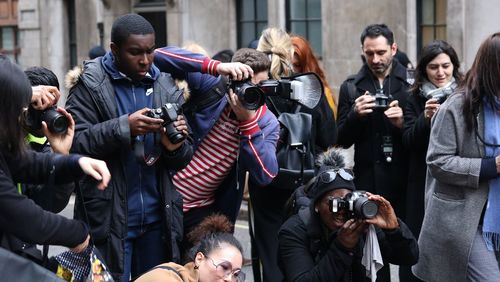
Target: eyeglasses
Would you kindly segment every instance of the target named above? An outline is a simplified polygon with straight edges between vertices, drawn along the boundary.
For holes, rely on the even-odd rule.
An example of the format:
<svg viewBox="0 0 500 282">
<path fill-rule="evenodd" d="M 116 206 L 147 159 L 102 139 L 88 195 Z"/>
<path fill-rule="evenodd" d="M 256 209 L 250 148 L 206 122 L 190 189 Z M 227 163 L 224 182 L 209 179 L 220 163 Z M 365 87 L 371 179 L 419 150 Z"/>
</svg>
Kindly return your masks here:
<svg viewBox="0 0 500 282">
<path fill-rule="evenodd" d="M 231 262 L 227 261 L 223 261 L 218 264 L 215 264 L 214 260 L 211 258 L 205 255 L 206 258 L 210 259 L 211 263 L 215 266 L 218 277 L 219 276 L 225 279 L 226 279 L 231 276 L 231 281 L 236 282 L 244 282 L 246 277 L 246 274 L 240 269 L 233 270 Z"/>
<path fill-rule="evenodd" d="M 326 171 L 322 173 L 318 176 L 319 180 L 324 183 L 330 183 L 336 179 L 337 175 L 338 175 L 343 179 L 347 181 L 350 181 L 354 179 L 354 176 L 348 171 L 342 168 L 338 169 Z"/>
</svg>

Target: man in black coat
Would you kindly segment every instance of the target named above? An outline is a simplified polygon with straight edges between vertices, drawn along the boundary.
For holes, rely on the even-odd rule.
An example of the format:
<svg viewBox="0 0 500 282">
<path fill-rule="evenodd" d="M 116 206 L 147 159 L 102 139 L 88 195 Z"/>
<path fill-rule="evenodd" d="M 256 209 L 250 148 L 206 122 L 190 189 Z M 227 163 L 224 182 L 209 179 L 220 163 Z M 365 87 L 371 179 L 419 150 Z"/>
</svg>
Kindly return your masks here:
<svg viewBox="0 0 500 282">
<path fill-rule="evenodd" d="M 393 58 L 397 50 L 392 31 L 385 24 L 376 24 L 366 27 L 361 36 L 362 49 L 366 62 L 357 74 L 348 78 L 341 86 L 339 96 L 338 119 L 338 138 L 337 143 L 345 148 L 355 145 L 355 163 L 354 170 L 356 187 L 386 197 L 393 205 L 398 215 L 404 217 L 403 203 L 407 178 L 407 162 L 406 153 L 402 145 L 403 111 L 408 95 L 408 84 L 406 80 L 406 69 Z"/>
</svg>

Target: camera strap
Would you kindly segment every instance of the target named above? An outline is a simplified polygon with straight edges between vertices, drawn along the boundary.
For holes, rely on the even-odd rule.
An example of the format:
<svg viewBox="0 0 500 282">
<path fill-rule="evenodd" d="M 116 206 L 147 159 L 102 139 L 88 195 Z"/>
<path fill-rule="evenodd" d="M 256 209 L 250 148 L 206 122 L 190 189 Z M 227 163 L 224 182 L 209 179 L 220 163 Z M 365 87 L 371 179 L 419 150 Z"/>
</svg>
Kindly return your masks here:
<svg viewBox="0 0 500 282">
<path fill-rule="evenodd" d="M 154 146 L 152 151 L 151 154 L 145 155 L 144 144 L 143 138 L 140 137 L 142 136 L 137 136 L 134 138 L 134 142 L 133 146 L 134 150 L 134 154 L 138 162 L 144 162 L 147 166 L 151 166 L 154 165 L 159 158 L 161 154 L 161 151 L 160 146 L 158 141 L 159 134 L 155 133 L 154 136 L 154 142 L 155 146 Z"/>
<path fill-rule="evenodd" d="M 207 92 L 200 95 L 192 95 L 183 106 L 183 111 L 188 113 L 192 113 L 210 106 L 214 104 L 224 97 L 227 90 L 227 81 L 228 83 L 227 77 L 221 76 L 219 82 L 215 85 Z"/>
</svg>

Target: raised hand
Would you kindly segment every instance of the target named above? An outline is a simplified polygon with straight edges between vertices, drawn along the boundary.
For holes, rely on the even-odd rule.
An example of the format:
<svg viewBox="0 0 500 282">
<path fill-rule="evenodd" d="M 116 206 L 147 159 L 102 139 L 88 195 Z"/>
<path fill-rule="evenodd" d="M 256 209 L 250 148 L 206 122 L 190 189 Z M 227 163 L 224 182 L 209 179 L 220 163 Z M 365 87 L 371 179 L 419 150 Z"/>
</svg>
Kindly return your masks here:
<svg viewBox="0 0 500 282">
<path fill-rule="evenodd" d="M 230 63 L 221 63 L 217 65 L 217 69 L 216 69 L 219 74 L 225 75 L 229 75 L 232 79 L 237 80 L 244 80 L 249 78 L 253 76 L 253 71 L 251 67 L 247 65 L 243 64 L 239 62 L 234 62 Z"/>
<path fill-rule="evenodd" d="M 399 107 L 399 103 L 396 99 L 390 103 L 388 108 L 384 113 L 391 123 L 394 126 L 401 129 L 403 128 L 404 119 L 403 115 L 403 111 L 401 107 Z"/>
<path fill-rule="evenodd" d="M 42 121 L 42 129 L 41 129 L 43 133 L 47 138 L 52 148 L 53 152 L 68 155 L 72 144 L 74 133 L 75 127 L 75 123 L 72 117 L 64 108 L 58 107 L 57 111 L 65 116 L 69 121 L 69 123 L 67 131 L 63 133 L 52 133 L 48 128 L 46 122 Z"/>
<path fill-rule="evenodd" d="M 381 228 L 390 230 L 398 228 L 399 226 L 395 212 L 390 202 L 383 197 L 379 195 L 375 195 L 368 192 L 366 193 L 369 195 L 368 199 L 377 202 L 379 206 L 377 215 L 373 218 L 364 220 L 368 223 L 373 224 Z"/>
<path fill-rule="evenodd" d="M 60 93 L 58 89 L 53 86 L 48 86 L 41 85 L 32 87 L 32 95 L 31 104 L 34 109 L 39 110 L 44 110 L 56 104 L 60 97 Z"/>
<path fill-rule="evenodd" d="M 106 164 L 104 161 L 99 160 L 87 157 L 81 157 L 78 161 L 80 166 L 84 173 L 90 176 L 99 181 L 98 189 L 103 190 L 106 188 L 111 178 L 111 176 Z"/>
</svg>

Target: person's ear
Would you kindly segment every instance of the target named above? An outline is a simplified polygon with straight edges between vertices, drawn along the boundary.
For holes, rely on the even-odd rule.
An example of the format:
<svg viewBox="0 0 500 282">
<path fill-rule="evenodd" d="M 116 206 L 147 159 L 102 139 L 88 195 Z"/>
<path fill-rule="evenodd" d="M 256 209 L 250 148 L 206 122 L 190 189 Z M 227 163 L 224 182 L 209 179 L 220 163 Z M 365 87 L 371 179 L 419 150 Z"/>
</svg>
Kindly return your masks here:
<svg viewBox="0 0 500 282">
<path fill-rule="evenodd" d="M 118 45 L 113 42 L 110 43 L 110 48 L 114 58 L 118 58 L 119 50 L 119 49 Z"/>
<path fill-rule="evenodd" d="M 398 47 L 396 43 L 393 43 L 391 46 L 391 50 L 392 56 L 396 56 L 395 55 L 397 51 Z"/>
<path fill-rule="evenodd" d="M 202 252 L 197 252 L 197 253 L 194 260 L 195 268 L 196 269 L 198 269 L 200 265 L 204 259 L 205 256 L 204 256 Z"/>
</svg>

